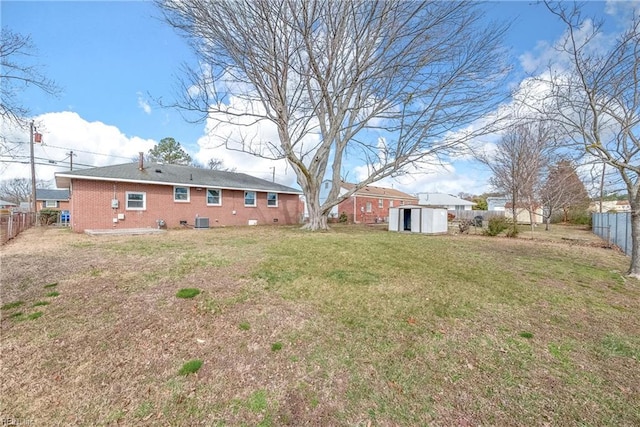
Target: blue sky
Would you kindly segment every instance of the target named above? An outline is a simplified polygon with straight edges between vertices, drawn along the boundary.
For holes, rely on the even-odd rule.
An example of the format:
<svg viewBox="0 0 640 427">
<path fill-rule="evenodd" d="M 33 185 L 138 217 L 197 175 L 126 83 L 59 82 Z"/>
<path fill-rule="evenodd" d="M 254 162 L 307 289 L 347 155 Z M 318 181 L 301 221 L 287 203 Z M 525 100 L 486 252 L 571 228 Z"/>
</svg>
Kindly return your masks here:
<svg viewBox="0 0 640 427">
<path fill-rule="evenodd" d="M 226 167 L 234 167 L 239 171 L 270 179 L 275 166 L 277 181 L 296 187 L 294 173 L 283 163 L 272 163 L 220 149 L 204 149 L 199 142 L 205 131 L 205 123 L 192 124 L 185 121 L 177 110 L 159 108 L 153 98 L 172 99 L 176 96 L 176 84 L 182 63 L 195 61 L 186 42 L 160 19 L 160 14 L 152 2 L 140 1 L 40 1 L 4 1 L 0 2 L 0 18 L 3 26 L 25 35 L 29 34 L 37 48 L 37 63 L 43 65 L 42 71 L 59 85 L 62 91 L 59 97 L 48 97 L 37 91 L 27 90 L 21 94 L 23 104 L 31 110 L 44 136 L 45 145 L 36 147 L 36 156 L 44 165 L 37 165 L 38 178 L 51 180 L 54 172 L 68 168 L 68 152 L 74 149 L 76 165 L 102 165 L 127 162 L 139 151 L 146 151 L 161 139 L 170 136 L 180 142 L 193 157 L 203 162 L 212 156 L 223 159 Z M 552 45 L 562 34 L 563 27 L 542 5 L 528 1 L 493 2 L 487 6 L 490 19 L 514 21 L 505 41 L 510 49 L 514 70 L 513 84 L 526 76 L 530 66 L 548 56 Z M 438 174 L 418 174 L 395 181 L 388 180 L 378 185 L 388 185 L 410 193 L 431 191 L 479 193 L 488 190 L 488 172 L 472 161 L 460 161 Z M 0 162 L 1 179 L 30 176 L 28 164 Z M 612 8 L 612 3 L 588 2 L 586 12 L 604 17 Z M 14 136 L 20 142 L 28 141 L 28 134 Z"/>
</svg>

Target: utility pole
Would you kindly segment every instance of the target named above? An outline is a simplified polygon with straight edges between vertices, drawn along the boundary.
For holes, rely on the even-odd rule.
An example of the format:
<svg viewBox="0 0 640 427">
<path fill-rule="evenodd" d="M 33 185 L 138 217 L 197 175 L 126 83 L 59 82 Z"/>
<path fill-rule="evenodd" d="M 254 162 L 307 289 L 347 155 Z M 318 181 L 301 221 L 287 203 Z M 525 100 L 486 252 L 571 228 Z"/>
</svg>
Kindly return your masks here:
<svg viewBox="0 0 640 427">
<path fill-rule="evenodd" d="M 73 171 L 73 158 L 75 154 L 74 154 L 72 150 L 66 154 L 68 154 L 70 162 L 70 171 Z"/>
<path fill-rule="evenodd" d="M 30 155 L 31 177 L 31 199 L 33 212 L 37 214 L 36 191 L 36 177 L 35 173 L 34 150 L 34 124 L 33 119 L 30 123 Z"/>
</svg>

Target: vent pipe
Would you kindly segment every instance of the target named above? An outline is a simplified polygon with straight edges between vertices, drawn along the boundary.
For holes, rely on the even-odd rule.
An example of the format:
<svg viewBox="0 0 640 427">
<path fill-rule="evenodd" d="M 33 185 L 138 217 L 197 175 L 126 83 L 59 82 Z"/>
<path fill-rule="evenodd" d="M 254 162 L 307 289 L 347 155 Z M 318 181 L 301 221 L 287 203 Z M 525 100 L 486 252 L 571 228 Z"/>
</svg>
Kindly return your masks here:
<svg viewBox="0 0 640 427">
<path fill-rule="evenodd" d="M 139 152 L 139 156 L 138 165 L 139 170 L 142 171 L 144 168 L 144 154 L 143 152 Z"/>
</svg>

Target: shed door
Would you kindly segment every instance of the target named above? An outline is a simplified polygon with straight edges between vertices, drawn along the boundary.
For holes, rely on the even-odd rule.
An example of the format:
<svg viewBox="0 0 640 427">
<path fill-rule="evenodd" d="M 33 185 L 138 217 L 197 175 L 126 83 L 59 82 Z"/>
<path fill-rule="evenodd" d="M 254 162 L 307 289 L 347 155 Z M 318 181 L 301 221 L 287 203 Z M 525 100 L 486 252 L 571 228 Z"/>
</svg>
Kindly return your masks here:
<svg viewBox="0 0 640 427">
<path fill-rule="evenodd" d="M 421 209 L 411 209 L 411 232 L 420 232 L 420 226 L 421 220 L 420 216 L 421 212 L 420 213 Z"/>
<path fill-rule="evenodd" d="M 389 231 L 399 231 L 399 224 L 400 226 L 399 219 L 399 209 L 395 209 L 391 208 L 393 209 L 389 209 Z"/>
</svg>

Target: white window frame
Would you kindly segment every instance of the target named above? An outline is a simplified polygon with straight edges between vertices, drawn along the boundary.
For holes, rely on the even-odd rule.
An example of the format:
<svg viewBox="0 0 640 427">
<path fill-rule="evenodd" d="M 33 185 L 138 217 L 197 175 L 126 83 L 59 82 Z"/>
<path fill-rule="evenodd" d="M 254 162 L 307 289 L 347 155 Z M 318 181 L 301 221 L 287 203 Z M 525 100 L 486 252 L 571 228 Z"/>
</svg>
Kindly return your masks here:
<svg viewBox="0 0 640 427">
<path fill-rule="evenodd" d="M 185 186 L 174 186 L 173 189 L 173 198 L 174 202 L 181 203 L 186 203 L 190 202 L 190 188 Z M 176 194 L 177 189 L 186 189 L 186 196 L 187 196 L 186 200 L 182 199 L 177 199 L 176 196 L 177 192 Z"/>
<path fill-rule="evenodd" d="M 58 202 L 55 200 L 45 200 L 45 208 L 57 208 L 58 206 Z"/>
<path fill-rule="evenodd" d="M 222 190 L 218 188 L 207 188 L 206 191 L 206 202 L 207 206 L 222 206 Z M 209 191 L 213 191 L 211 190 L 219 192 L 218 193 L 218 203 L 210 203 L 209 200 Z"/>
<path fill-rule="evenodd" d="M 245 191 L 244 194 L 244 206 L 247 207 L 256 207 L 257 205 L 257 195 L 255 191 Z M 247 204 L 247 195 L 250 193 L 254 194 L 253 195 L 253 204 Z"/>
<path fill-rule="evenodd" d="M 128 191 L 129 192 L 125 192 L 125 209 L 128 210 L 133 210 L 142 211 L 146 210 L 146 192 Z M 142 207 L 131 207 L 129 204 L 130 201 L 129 196 L 132 195 L 142 195 Z M 134 201 L 139 202 L 139 199 Z"/>
<path fill-rule="evenodd" d="M 372 213 L 372 203 L 370 202 L 366 202 L 366 212 L 368 213 Z"/>
<path fill-rule="evenodd" d="M 379 208 L 383 208 L 384 207 L 384 203 L 383 199 L 378 199 L 378 206 Z"/>
<path fill-rule="evenodd" d="M 394 202 L 395 201 L 391 200 L 389 202 L 389 206 L 391 209 L 394 205 Z"/>
<path fill-rule="evenodd" d="M 268 192 L 267 195 L 267 207 L 278 207 L 278 193 L 272 192 Z M 275 196 L 275 199 L 270 199 L 269 195 L 271 195 Z M 271 204 L 271 202 L 274 202 L 275 200 L 275 204 Z"/>
</svg>

